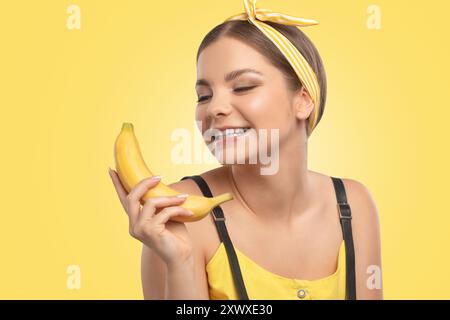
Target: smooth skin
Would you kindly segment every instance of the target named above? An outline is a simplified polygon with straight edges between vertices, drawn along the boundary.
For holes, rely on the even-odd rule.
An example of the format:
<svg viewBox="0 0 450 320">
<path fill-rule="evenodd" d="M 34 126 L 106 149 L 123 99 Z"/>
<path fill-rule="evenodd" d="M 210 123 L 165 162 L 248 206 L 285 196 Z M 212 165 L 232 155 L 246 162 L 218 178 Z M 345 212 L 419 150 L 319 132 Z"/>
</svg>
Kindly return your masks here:
<svg viewBox="0 0 450 320">
<path fill-rule="evenodd" d="M 274 175 L 262 175 L 259 164 L 248 164 L 249 157 L 258 150 L 245 150 L 246 164 L 227 164 L 201 174 L 211 188 L 213 195 L 231 191 L 233 181 L 244 202 L 234 194 L 234 199 L 221 205 L 227 220 L 227 227 L 234 246 L 266 270 L 285 277 L 312 280 L 327 277 L 336 271 L 338 250 L 342 240 L 342 233 L 336 205 L 336 197 L 330 176 L 309 170 L 307 164 L 308 139 L 306 133 L 307 119 L 315 107 L 308 92 L 302 88 L 296 92 L 289 91 L 287 82 L 280 71 L 269 63 L 264 56 L 243 42 L 230 38 L 222 38 L 209 46 L 200 55 L 197 64 L 197 79 L 204 79 L 209 82 L 195 87 L 201 101 L 197 104 L 196 121 L 201 123 L 202 134 L 209 128 L 226 126 L 237 127 L 250 127 L 256 130 L 279 128 L 279 151 L 280 167 Z M 190 263 L 180 263 L 176 269 L 181 271 L 174 277 L 164 260 L 150 247 L 144 244 L 142 252 L 142 285 L 145 299 L 167 299 L 168 284 L 178 276 L 180 286 L 183 282 L 183 275 L 193 275 L 193 280 L 198 299 L 208 299 L 206 265 L 221 244 L 212 217 L 208 215 L 204 220 L 184 224 L 192 244 Z M 352 224 L 355 250 L 357 299 L 383 299 L 383 289 L 368 286 L 368 281 L 373 274 L 367 272 L 375 266 L 380 272 L 377 276 L 381 284 L 381 251 L 379 217 L 375 202 L 367 187 L 355 180 L 342 178 L 353 215 Z M 170 184 L 173 189 L 189 194 L 202 195 L 196 184 L 189 179 Z M 256 69 L 263 74 L 244 73 L 229 82 L 224 80 L 225 74 L 244 68 Z M 185 236 L 185 229 L 178 225 L 170 231 Z M 236 154 L 236 147 L 224 146 L 223 152 Z M 231 170 L 232 180 L 228 179 L 227 170 Z"/>
<path fill-rule="evenodd" d="M 145 275 L 150 275 L 151 285 L 149 289 L 146 282 L 144 297 L 156 299 L 207 299 L 207 295 L 201 295 L 204 290 L 195 288 L 198 282 L 194 277 L 194 272 L 193 247 L 191 239 L 184 223 L 168 220 L 172 217 L 179 215 L 189 216 L 193 213 L 180 206 L 186 199 L 185 195 L 149 198 L 141 207 L 140 200 L 147 191 L 157 185 L 160 178 L 151 177 L 141 180 L 128 194 L 122 184 L 116 171 L 110 169 L 109 173 L 121 203 L 129 219 L 129 232 L 131 236 L 142 242 L 145 249 L 145 261 L 151 264 L 144 266 Z"/>
<path fill-rule="evenodd" d="M 187 230 L 184 225 L 177 225 L 167 221 L 172 217 L 178 215 L 183 215 L 188 216 L 192 214 L 190 211 L 178 206 L 185 201 L 186 197 L 169 196 L 167 197 L 156 197 L 147 200 L 141 210 L 139 201 L 145 194 L 150 189 L 156 186 L 160 179 L 148 178 L 141 181 L 127 194 L 124 189 L 115 171 L 111 171 L 110 173 L 122 204 L 129 218 L 129 231 L 130 235 L 153 249 L 162 259 L 168 265 L 174 265 L 181 261 L 186 260 L 192 255 L 192 247 Z M 176 235 L 169 230 L 175 226 L 180 227 Z"/>
</svg>

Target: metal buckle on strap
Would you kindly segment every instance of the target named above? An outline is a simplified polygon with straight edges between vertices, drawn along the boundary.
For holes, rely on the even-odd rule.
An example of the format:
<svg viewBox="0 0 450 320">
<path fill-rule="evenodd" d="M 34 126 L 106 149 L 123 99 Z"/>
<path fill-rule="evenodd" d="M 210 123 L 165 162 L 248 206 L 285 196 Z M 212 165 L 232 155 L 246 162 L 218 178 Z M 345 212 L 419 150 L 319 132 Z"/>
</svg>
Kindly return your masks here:
<svg viewBox="0 0 450 320">
<path fill-rule="evenodd" d="M 350 207 L 348 203 L 337 203 L 338 211 L 341 219 L 352 219 L 351 213 L 350 211 Z"/>
<path fill-rule="evenodd" d="M 215 213 L 214 212 L 213 210 L 212 212 L 211 212 L 215 221 L 225 221 L 225 217 L 220 218 L 216 217 Z"/>
</svg>

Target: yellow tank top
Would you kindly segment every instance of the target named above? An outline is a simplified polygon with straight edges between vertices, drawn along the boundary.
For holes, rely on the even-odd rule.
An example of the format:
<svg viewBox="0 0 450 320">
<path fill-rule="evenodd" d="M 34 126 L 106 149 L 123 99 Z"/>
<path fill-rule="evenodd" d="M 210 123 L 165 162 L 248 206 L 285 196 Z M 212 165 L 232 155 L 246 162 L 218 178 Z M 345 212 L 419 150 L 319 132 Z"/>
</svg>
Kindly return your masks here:
<svg viewBox="0 0 450 320">
<path fill-rule="evenodd" d="M 336 271 L 331 275 L 324 278 L 313 280 L 307 280 L 288 278 L 273 273 L 263 268 L 241 252 L 236 247 L 235 249 L 242 275 L 249 299 L 254 300 L 313 300 L 317 299 L 322 300 L 328 299 L 339 300 L 345 300 L 346 283 L 345 248 L 344 241 L 342 241 L 340 246 Z M 218 248 L 206 266 L 209 288 L 209 295 L 211 300 L 238 300 L 239 297 L 235 287 L 225 247 L 222 241 Z"/>
</svg>

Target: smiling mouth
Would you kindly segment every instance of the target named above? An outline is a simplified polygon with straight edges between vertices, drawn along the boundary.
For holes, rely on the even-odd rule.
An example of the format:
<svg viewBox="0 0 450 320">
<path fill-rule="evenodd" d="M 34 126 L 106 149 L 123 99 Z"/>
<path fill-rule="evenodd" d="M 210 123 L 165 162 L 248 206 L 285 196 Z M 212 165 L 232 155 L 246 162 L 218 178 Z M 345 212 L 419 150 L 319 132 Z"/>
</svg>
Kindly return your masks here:
<svg viewBox="0 0 450 320">
<path fill-rule="evenodd" d="M 213 141 L 218 140 L 225 138 L 232 137 L 237 137 L 243 135 L 251 128 L 248 127 L 244 127 L 246 128 L 233 128 L 222 131 L 215 132 L 215 133 L 211 138 L 211 142 L 215 142 Z"/>
</svg>

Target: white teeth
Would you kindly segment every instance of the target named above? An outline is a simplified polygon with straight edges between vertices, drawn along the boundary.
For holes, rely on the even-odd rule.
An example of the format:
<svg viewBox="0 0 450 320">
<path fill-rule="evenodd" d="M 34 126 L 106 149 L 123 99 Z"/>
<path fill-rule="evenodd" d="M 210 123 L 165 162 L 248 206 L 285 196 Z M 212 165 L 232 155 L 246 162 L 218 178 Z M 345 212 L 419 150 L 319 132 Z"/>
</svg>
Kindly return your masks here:
<svg viewBox="0 0 450 320">
<path fill-rule="evenodd" d="M 225 129 L 225 131 L 220 131 L 214 134 L 214 140 L 218 139 L 224 136 L 238 136 L 244 134 L 249 128 L 231 128 L 229 129 Z"/>
</svg>

